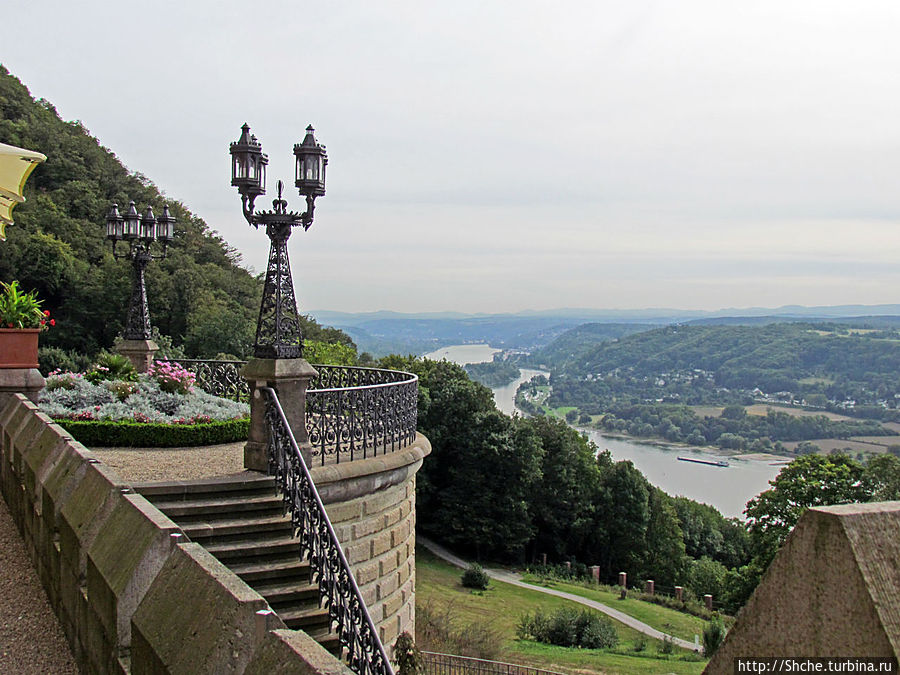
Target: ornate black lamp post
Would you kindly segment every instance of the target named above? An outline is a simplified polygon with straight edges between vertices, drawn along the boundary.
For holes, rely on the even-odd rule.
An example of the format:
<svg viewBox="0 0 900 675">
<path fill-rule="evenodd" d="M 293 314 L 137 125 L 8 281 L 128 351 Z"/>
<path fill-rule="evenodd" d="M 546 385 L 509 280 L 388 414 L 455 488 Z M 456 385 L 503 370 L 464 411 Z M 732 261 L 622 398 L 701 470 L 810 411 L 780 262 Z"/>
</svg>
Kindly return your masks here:
<svg viewBox="0 0 900 675">
<path fill-rule="evenodd" d="M 315 199 L 325 194 L 325 173 L 327 162 L 325 147 L 316 141 L 313 127 L 308 125 L 303 143 L 295 144 L 293 151 L 296 159 L 295 184 L 301 196 L 306 196 L 306 211 L 302 213 L 287 212 L 287 201 L 282 198 L 283 184 L 280 179 L 277 183 L 278 198 L 273 201 L 273 210 L 254 212 L 254 200 L 265 193 L 266 167 L 269 159 L 262 151 L 261 145 L 245 122 L 240 139 L 229 146 L 232 159 L 232 185 L 238 188 L 241 195 L 244 217 L 254 228 L 264 225 L 271 244 L 254 348 L 254 357 L 267 359 L 302 358 L 302 338 L 286 243 L 294 226 L 301 226 L 306 230 L 312 225 Z"/>
<path fill-rule="evenodd" d="M 155 218 L 150 205 L 141 217 L 136 210 L 135 202 L 131 201 L 124 217 L 119 213 L 117 204 L 113 204 L 107 216 L 107 237 L 113 243 L 113 254 L 116 259 L 126 258 L 132 262 L 132 287 L 127 319 L 124 333 L 125 345 L 121 351 L 132 359 L 139 371 L 145 370 L 157 347 L 150 341 L 151 329 L 144 275 L 148 263 L 153 259 L 160 260 L 166 257 L 168 244 L 173 240 L 175 218 L 169 215 L 168 206 L 164 207 L 162 216 Z M 117 251 L 117 244 L 123 240 L 128 243 L 128 250 L 124 252 Z M 162 245 L 161 253 L 154 255 L 151 248 L 155 241 Z"/>
</svg>

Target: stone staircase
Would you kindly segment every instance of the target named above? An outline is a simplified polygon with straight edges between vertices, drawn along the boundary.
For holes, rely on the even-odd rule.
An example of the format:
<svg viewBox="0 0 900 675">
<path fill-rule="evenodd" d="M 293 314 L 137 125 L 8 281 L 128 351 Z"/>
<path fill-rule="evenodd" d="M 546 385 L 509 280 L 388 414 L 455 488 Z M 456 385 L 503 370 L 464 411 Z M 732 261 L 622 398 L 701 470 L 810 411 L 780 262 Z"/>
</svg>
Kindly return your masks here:
<svg viewBox="0 0 900 675">
<path fill-rule="evenodd" d="M 292 537 L 290 517 L 283 515 L 281 498 L 276 494 L 274 479 L 248 472 L 234 476 L 203 480 L 137 484 L 134 488 L 178 525 L 190 540 L 202 546 L 262 596 L 289 628 L 303 630 L 334 655 L 340 656 L 341 648 L 336 634 L 332 631 L 327 609 L 319 607 L 317 585 L 311 582 L 309 562 L 300 558 L 298 540 Z"/>
</svg>

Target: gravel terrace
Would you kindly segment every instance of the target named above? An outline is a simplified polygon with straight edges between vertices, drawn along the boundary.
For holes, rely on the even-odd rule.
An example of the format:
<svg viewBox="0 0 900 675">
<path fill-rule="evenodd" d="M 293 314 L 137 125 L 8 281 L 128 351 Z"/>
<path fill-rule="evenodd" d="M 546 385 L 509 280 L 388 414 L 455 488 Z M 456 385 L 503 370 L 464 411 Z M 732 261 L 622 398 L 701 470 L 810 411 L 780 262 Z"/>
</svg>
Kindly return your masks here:
<svg viewBox="0 0 900 675">
<path fill-rule="evenodd" d="M 60 625 L 50 606 L 24 545 L 4 500 L 0 498 L 0 605 L 0 673 L 33 674 L 75 674 L 79 672 Z"/>
<path fill-rule="evenodd" d="M 237 474 L 243 472 L 243 449 L 245 441 L 227 444 L 188 448 L 91 448 L 92 452 L 105 464 L 113 469 L 123 480 L 136 483 L 169 480 L 187 480 Z"/>
</svg>

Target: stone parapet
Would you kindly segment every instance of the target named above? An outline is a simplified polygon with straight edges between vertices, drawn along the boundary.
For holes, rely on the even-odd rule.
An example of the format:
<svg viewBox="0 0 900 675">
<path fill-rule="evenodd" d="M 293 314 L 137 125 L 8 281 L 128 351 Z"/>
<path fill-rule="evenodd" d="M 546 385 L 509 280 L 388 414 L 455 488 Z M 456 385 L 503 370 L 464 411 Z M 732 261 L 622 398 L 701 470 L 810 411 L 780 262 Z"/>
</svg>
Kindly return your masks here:
<svg viewBox="0 0 900 675">
<path fill-rule="evenodd" d="M 90 452 L 40 412 L 27 398 L 17 393 L 0 410 L 0 489 L 83 673 L 231 673 L 294 672 L 309 675 L 350 675 L 350 670 L 301 633 L 287 630 L 262 597 L 196 544 L 186 543 L 177 525 L 119 479 Z"/>
<path fill-rule="evenodd" d="M 427 439 L 419 433 L 414 443 L 402 450 L 369 459 L 311 468 L 311 474 L 353 571 L 361 592 L 383 643 L 388 647 L 403 630 L 414 634 L 415 607 L 415 475 L 432 448 Z"/>
</svg>

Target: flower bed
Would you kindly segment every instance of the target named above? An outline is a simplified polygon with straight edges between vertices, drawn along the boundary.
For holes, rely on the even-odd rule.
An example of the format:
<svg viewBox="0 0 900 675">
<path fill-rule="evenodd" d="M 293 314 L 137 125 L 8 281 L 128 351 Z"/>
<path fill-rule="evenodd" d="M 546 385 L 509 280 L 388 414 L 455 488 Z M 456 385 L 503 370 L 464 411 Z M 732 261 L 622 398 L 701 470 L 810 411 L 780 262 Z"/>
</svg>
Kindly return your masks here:
<svg viewBox="0 0 900 675">
<path fill-rule="evenodd" d="M 97 366 L 87 374 L 54 372 L 48 375 L 46 387 L 39 399 L 40 408 L 84 444 L 95 446 L 169 447 L 213 444 L 246 440 L 249 432 L 249 406 L 214 396 L 193 387 L 192 375 L 189 379 L 177 368 L 168 366 L 130 380 L 96 380 Z"/>
</svg>

